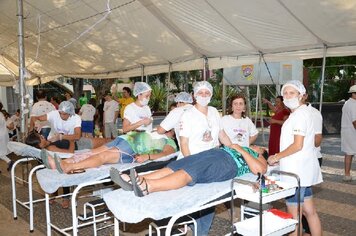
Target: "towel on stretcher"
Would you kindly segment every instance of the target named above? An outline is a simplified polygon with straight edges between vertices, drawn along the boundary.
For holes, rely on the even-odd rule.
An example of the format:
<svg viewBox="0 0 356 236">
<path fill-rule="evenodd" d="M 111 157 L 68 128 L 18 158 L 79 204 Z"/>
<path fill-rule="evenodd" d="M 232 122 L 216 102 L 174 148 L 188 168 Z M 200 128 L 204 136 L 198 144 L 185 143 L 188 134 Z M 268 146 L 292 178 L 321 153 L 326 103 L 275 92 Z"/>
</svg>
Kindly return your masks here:
<svg viewBox="0 0 356 236">
<path fill-rule="evenodd" d="M 103 198 L 107 206 L 117 219 L 123 222 L 132 223 L 137 223 L 147 218 L 159 220 L 184 212 L 190 209 L 194 210 L 210 202 L 215 200 L 224 195 L 231 192 L 231 180 L 226 180 L 228 181 L 203 184 L 197 184 L 193 186 L 188 186 L 175 190 L 156 192 L 143 197 L 136 197 L 132 191 L 125 191 L 120 189 L 104 194 Z M 256 181 L 256 176 L 250 173 L 238 178 L 251 181 Z"/>
</svg>

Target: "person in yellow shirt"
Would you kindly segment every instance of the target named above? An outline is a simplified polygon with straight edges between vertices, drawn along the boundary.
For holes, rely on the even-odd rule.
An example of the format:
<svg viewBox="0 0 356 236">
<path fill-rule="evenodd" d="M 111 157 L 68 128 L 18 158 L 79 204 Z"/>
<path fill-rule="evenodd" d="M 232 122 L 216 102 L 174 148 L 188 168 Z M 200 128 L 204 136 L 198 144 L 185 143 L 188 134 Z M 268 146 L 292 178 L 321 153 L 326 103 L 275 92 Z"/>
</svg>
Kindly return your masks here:
<svg viewBox="0 0 356 236">
<path fill-rule="evenodd" d="M 122 120 L 124 116 L 124 111 L 126 106 L 134 102 L 134 99 L 132 97 L 132 92 L 130 88 L 128 87 L 124 87 L 122 93 L 122 98 L 115 97 L 114 99 L 120 104 L 120 116 Z"/>
</svg>

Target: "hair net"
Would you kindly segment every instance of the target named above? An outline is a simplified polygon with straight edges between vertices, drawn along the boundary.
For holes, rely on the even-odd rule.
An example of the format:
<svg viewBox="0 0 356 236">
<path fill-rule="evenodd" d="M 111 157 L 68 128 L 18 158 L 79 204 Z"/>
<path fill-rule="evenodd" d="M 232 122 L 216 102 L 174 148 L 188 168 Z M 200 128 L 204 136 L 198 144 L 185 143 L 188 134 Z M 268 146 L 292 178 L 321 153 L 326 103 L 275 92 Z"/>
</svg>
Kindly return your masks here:
<svg viewBox="0 0 356 236">
<path fill-rule="evenodd" d="M 193 103 L 193 100 L 191 94 L 190 94 L 186 92 L 179 92 L 181 93 L 177 94 L 174 100 L 176 102 L 192 103 Z"/>
<path fill-rule="evenodd" d="M 289 81 L 283 85 L 282 90 L 281 88 L 281 93 L 283 96 L 283 92 L 285 88 L 285 87 L 290 86 L 296 89 L 301 95 L 305 95 L 306 94 L 306 90 L 304 86 L 300 81 L 296 80 L 291 80 Z"/>
<path fill-rule="evenodd" d="M 62 102 L 61 102 L 59 106 L 58 111 L 61 111 L 66 113 L 70 115 L 70 116 L 75 115 L 75 111 L 74 107 L 72 103 L 68 101 L 64 101 Z"/>
<path fill-rule="evenodd" d="M 150 91 L 152 90 L 150 86 L 147 83 L 143 82 L 136 82 L 134 85 L 133 91 L 133 95 L 136 97 L 140 94 L 145 92 Z"/>
<path fill-rule="evenodd" d="M 356 93 L 356 85 L 352 85 L 354 86 L 351 86 L 348 92 L 349 93 Z"/>
<path fill-rule="evenodd" d="M 201 82 L 197 82 L 194 86 L 194 95 L 196 95 L 200 90 L 205 89 L 209 90 L 212 96 L 213 92 L 213 88 L 211 84 L 209 82 L 205 81 L 199 81 Z"/>
</svg>

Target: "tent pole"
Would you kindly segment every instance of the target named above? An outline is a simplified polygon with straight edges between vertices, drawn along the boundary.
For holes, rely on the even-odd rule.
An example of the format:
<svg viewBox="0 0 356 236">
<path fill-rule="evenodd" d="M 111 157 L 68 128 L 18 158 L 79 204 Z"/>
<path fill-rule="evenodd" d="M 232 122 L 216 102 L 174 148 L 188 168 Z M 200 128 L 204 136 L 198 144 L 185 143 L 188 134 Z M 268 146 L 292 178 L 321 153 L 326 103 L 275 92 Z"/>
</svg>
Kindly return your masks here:
<svg viewBox="0 0 356 236">
<path fill-rule="evenodd" d="M 25 111 L 24 113 L 25 108 L 24 104 L 25 104 L 24 96 L 25 94 L 25 85 L 24 81 L 25 69 L 25 59 L 24 42 L 24 38 L 23 31 L 24 33 L 23 18 L 23 2 L 22 0 L 18 0 L 17 3 L 18 28 L 18 47 L 19 69 L 19 86 L 20 106 L 21 124 L 19 138 L 20 141 L 24 140 L 24 137 L 26 133 L 27 128 L 25 116 L 26 116 Z"/>
<path fill-rule="evenodd" d="M 223 75 L 222 84 L 222 109 L 223 115 L 226 115 L 226 83 Z"/>
<path fill-rule="evenodd" d="M 204 59 L 203 63 L 204 61 L 203 73 L 203 80 L 206 81 L 208 79 L 207 76 L 208 78 L 207 74 L 209 69 L 208 66 L 208 60 L 205 56 Z"/>
<path fill-rule="evenodd" d="M 166 87 L 167 89 L 166 104 L 166 115 L 168 114 L 169 110 L 169 101 L 170 87 L 171 71 L 172 63 L 169 63 L 168 79 Z"/>
<path fill-rule="evenodd" d="M 328 46 L 324 45 L 323 57 L 322 70 L 321 86 L 320 95 L 320 99 L 319 110 L 321 113 L 322 109 L 323 95 L 324 82 L 325 78 L 325 74 L 326 58 L 327 47 Z"/>
<path fill-rule="evenodd" d="M 141 82 L 145 81 L 144 80 L 144 65 L 141 65 Z"/>
</svg>

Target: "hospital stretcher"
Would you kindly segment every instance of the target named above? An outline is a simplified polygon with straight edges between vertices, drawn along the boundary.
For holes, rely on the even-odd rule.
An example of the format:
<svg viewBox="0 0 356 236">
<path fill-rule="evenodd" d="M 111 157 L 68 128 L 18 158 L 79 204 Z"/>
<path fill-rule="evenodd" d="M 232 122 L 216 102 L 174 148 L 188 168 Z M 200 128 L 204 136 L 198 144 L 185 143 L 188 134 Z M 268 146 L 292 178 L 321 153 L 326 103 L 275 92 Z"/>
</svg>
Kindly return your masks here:
<svg viewBox="0 0 356 236">
<path fill-rule="evenodd" d="M 115 236 L 119 235 L 119 222 L 137 223 L 147 218 L 158 220 L 170 218 L 166 228 L 165 235 L 171 235 L 172 227 L 177 220 L 182 217 L 220 204 L 237 198 L 244 198 L 251 201 L 258 201 L 259 197 L 258 192 L 253 192 L 252 186 L 239 183 L 231 185 L 231 180 L 226 181 L 206 184 L 197 184 L 193 186 L 186 186 L 180 189 L 153 193 L 141 198 L 135 196 L 133 192 L 125 191 L 120 189 L 104 194 L 104 200 L 107 206 L 114 216 L 115 230 Z M 264 202 L 268 202 L 283 198 L 295 194 L 296 187 L 286 184 L 284 188 L 271 194 L 266 194 Z M 238 179 L 252 183 L 256 181 L 256 176 L 252 174 L 246 174 Z M 290 221 L 290 229 L 295 228 L 296 221 Z M 230 192 L 235 193 L 230 196 Z"/>
<path fill-rule="evenodd" d="M 46 213 L 47 235 L 51 235 L 52 228 L 66 235 L 70 235 L 66 232 L 72 231 L 74 236 L 78 234 L 78 227 L 84 226 L 89 224 L 78 225 L 77 208 L 77 200 L 76 200 L 80 190 L 88 186 L 110 182 L 109 173 L 110 168 L 113 167 L 121 171 L 155 162 L 164 162 L 174 158 L 178 155 L 178 152 L 147 163 L 134 163 L 116 164 L 104 165 L 100 167 L 87 169 L 86 172 L 73 175 L 61 174 L 55 170 L 46 169 L 42 164 L 35 167 L 30 171 L 28 184 L 29 186 L 29 202 L 22 202 L 16 198 L 16 185 L 15 181 L 17 178 L 15 174 L 16 165 L 20 163 L 35 159 L 40 157 L 40 150 L 22 143 L 14 142 L 9 142 L 8 148 L 16 154 L 24 157 L 14 163 L 14 167 L 11 172 L 12 178 L 13 203 L 14 217 L 15 219 L 17 217 L 16 208 L 16 203 L 18 203 L 26 208 L 30 210 L 30 231 L 34 231 L 33 220 L 33 204 L 41 201 L 45 201 Z M 52 223 L 50 216 L 50 206 L 49 202 L 50 198 L 49 194 L 53 193 L 61 187 L 69 187 L 72 186 L 76 186 L 74 190 L 71 194 L 72 226 L 62 229 Z M 33 186 L 32 179 L 34 173 L 36 173 L 37 179 L 42 189 L 45 193 L 45 198 L 33 200 L 32 190 Z M 58 153 L 61 158 L 67 158 L 71 156 L 71 154 Z M 107 219 L 108 218 L 104 218 L 103 221 Z"/>
</svg>

